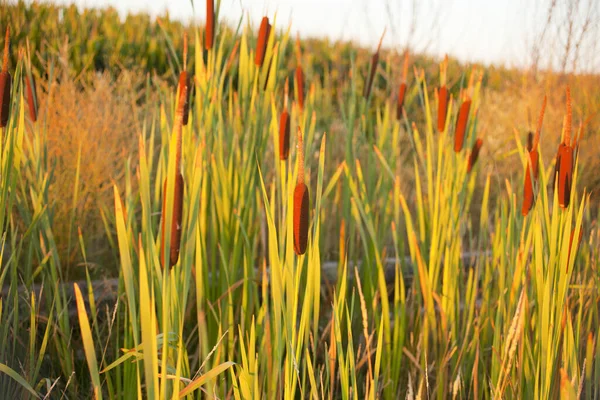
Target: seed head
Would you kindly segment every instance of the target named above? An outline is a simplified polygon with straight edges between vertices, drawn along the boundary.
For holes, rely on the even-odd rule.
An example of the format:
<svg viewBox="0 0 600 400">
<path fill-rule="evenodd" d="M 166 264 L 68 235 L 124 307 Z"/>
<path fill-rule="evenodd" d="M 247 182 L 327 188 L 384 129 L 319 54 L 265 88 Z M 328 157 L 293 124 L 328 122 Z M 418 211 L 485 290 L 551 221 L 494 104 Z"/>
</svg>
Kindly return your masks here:
<svg viewBox="0 0 600 400">
<path fill-rule="evenodd" d="M 280 160 L 287 160 L 289 154 L 290 134 L 290 120 L 288 111 L 284 110 L 280 116 L 279 127 L 279 156 Z"/>
<path fill-rule="evenodd" d="M 307 247 L 309 222 L 309 192 L 304 180 L 304 155 L 301 130 L 298 128 L 298 142 L 297 146 L 298 154 L 298 178 L 294 193 L 293 216 L 293 225 L 294 247 L 295 252 L 297 255 L 301 255 L 305 253 Z"/>
<path fill-rule="evenodd" d="M 303 110 L 304 108 L 305 86 L 305 82 L 303 70 L 301 65 L 296 66 L 295 76 L 296 84 L 298 92 L 298 99 L 297 99 L 300 109 Z"/>
<path fill-rule="evenodd" d="M 214 41 L 215 23 L 214 0 L 206 0 L 206 21 L 205 42 L 205 46 L 206 50 L 211 50 L 213 46 Z"/>
<path fill-rule="evenodd" d="M 264 60 L 269 37 L 270 27 L 271 27 L 267 16 L 263 17 L 260 25 L 256 51 L 255 62 L 256 66 L 262 67 Z"/>
<path fill-rule="evenodd" d="M 483 140 L 479 137 L 475 142 L 471 151 L 468 162 L 467 169 L 467 173 L 470 173 L 472 169 L 476 163 L 479 155 L 480 150 L 483 144 Z"/>
<path fill-rule="evenodd" d="M 7 126 L 9 115 L 10 99 L 12 82 L 12 78 L 8 70 L 10 38 L 10 30 L 7 26 L 4 47 L 4 52 L 2 70 L 0 73 L 0 128 L 3 128 Z"/>
<path fill-rule="evenodd" d="M 471 100 L 467 98 L 461 105 L 456 123 L 455 134 L 455 139 L 454 148 L 455 152 L 459 152 L 463 149 L 464 137 L 469 117 L 470 108 L 471 104 Z"/>
</svg>

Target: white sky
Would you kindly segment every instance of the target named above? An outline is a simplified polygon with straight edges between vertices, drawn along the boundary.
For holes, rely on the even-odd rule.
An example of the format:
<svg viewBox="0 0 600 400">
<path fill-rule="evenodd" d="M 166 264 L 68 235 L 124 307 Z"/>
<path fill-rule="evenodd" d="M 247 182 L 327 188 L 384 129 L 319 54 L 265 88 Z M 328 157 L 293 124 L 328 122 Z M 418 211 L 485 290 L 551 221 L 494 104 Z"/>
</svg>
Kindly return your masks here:
<svg viewBox="0 0 600 400">
<path fill-rule="evenodd" d="M 538 0 L 415 0 L 421 7 L 416 17 L 417 37 L 416 43 L 420 45 L 426 40 L 431 42 L 427 49 L 428 53 L 441 56 L 446 53 L 467 62 L 473 61 L 522 66 L 526 59 L 525 42 L 536 18 L 532 18 L 540 9 Z M 301 36 L 327 36 L 332 39 L 350 39 L 375 46 L 383 30 L 387 25 L 387 32 L 384 46 L 395 46 L 399 48 L 406 45 L 412 0 L 221 0 L 221 17 L 236 23 L 244 12 L 255 25 L 265 13 L 271 17 L 277 12 L 277 27 L 284 30 L 290 22 L 293 34 L 299 32 Z M 145 11 L 157 16 L 168 9 L 171 17 L 186 21 L 191 19 L 205 21 L 205 0 L 195 0 L 195 15 L 190 0 L 74 0 L 79 6 L 92 7 L 114 6 L 123 16 L 128 12 Z M 394 11 L 393 30 L 389 20 L 386 6 L 388 2 Z M 432 29 L 431 23 L 436 12 L 439 16 L 437 23 Z M 73 0 L 55 0 L 60 3 L 72 3 Z"/>
</svg>

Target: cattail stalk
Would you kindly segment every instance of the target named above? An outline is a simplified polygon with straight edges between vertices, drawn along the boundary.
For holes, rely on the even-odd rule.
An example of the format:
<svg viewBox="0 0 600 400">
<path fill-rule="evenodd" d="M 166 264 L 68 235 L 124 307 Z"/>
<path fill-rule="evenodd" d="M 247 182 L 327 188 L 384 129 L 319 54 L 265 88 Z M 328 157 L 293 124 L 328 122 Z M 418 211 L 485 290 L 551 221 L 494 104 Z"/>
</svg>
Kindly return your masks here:
<svg viewBox="0 0 600 400">
<path fill-rule="evenodd" d="M 183 119 L 185 103 L 187 98 L 187 87 L 184 86 L 180 92 L 179 96 L 174 125 L 174 133 L 176 137 L 175 171 L 174 182 L 174 198 L 172 215 L 172 219 L 169 225 L 170 229 L 170 239 L 168 265 L 171 267 L 176 264 L 179 258 L 182 225 L 184 181 L 181 172 L 182 132 Z M 167 224 L 165 220 L 167 216 L 167 198 L 168 178 L 164 181 L 163 190 L 162 219 L 161 240 L 161 262 L 165 261 L 165 249 Z"/>
<path fill-rule="evenodd" d="M 4 47 L 2 69 L 0 73 L 0 128 L 6 127 L 8 123 L 12 78 L 8 70 L 10 40 L 10 30 L 7 26 Z"/>
<path fill-rule="evenodd" d="M 376 52 L 373 54 L 370 67 L 370 71 L 369 76 L 364 89 L 363 96 L 367 101 L 370 96 L 378 64 L 380 51 L 383 39 L 386 32 L 385 28 L 380 40 Z"/>
<path fill-rule="evenodd" d="M 190 83 L 190 78 L 187 69 L 188 40 L 187 33 L 184 32 L 183 55 L 183 70 L 180 74 L 179 78 L 178 89 L 181 94 L 184 90 L 186 94 L 187 93 L 184 99 L 183 108 L 183 113 L 182 120 L 183 126 L 187 126 L 189 118 L 189 105 Z"/>
<path fill-rule="evenodd" d="M 295 78 L 298 94 L 297 92 L 298 97 L 297 101 L 300 108 L 302 110 L 304 109 L 305 97 L 305 82 L 304 73 L 301 65 L 297 65 L 295 73 Z"/>
<path fill-rule="evenodd" d="M 564 135 L 564 140 L 559 146 L 557 156 L 555 169 L 556 169 L 558 197 L 559 206 L 564 209 L 569 207 L 572 182 L 573 178 L 574 158 L 574 152 L 571 143 L 572 117 L 572 111 L 570 90 L 567 86 L 566 93 L 566 104 L 567 112 L 565 120 Z"/>
<path fill-rule="evenodd" d="M 298 150 L 298 170 L 297 183 L 294 191 L 293 216 L 293 226 L 294 250 L 297 255 L 303 255 L 306 251 L 308 239 L 309 217 L 309 193 L 307 185 L 305 184 L 304 169 L 304 153 L 302 136 L 302 132 L 298 128 L 297 152 Z"/>
<path fill-rule="evenodd" d="M 438 131 L 442 133 L 445 129 L 448 102 L 449 98 L 449 93 L 446 84 L 447 76 L 448 56 L 446 55 L 443 62 L 440 65 L 440 87 L 438 91 Z"/>
<path fill-rule="evenodd" d="M 206 0 L 206 19 L 205 42 L 205 50 L 212 50 L 214 42 L 215 24 L 214 0 Z"/>
<path fill-rule="evenodd" d="M 483 144 L 483 140 L 479 137 L 475 142 L 469 156 L 467 168 L 467 173 L 470 173 L 478 158 L 480 150 Z"/>
<path fill-rule="evenodd" d="M 271 26 L 268 17 L 263 17 L 260 25 L 258 38 L 255 59 L 255 64 L 260 67 L 262 67 L 264 62 Z"/>
<path fill-rule="evenodd" d="M 405 52 L 404 61 L 402 79 L 399 89 L 397 107 L 397 119 L 399 120 L 402 118 L 404 102 L 406 93 L 407 85 L 408 63 L 409 59 L 409 55 L 408 51 Z"/>
<path fill-rule="evenodd" d="M 548 98 L 544 97 L 542 106 L 535 135 L 533 139 L 531 152 L 529 150 L 529 158 L 526 170 L 524 185 L 524 195 L 522 207 L 522 215 L 526 216 L 532 208 L 534 204 L 534 183 L 537 182 L 538 174 L 539 155 L 537 150 L 539 143 L 545 110 Z"/>
</svg>

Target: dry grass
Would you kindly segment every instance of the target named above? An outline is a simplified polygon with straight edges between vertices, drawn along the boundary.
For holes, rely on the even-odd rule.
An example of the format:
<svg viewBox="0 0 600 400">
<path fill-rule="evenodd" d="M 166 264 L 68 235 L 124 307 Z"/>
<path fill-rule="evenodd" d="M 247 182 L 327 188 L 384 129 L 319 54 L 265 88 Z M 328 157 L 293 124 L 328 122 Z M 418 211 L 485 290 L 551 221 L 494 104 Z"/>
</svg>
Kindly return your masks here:
<svg viewBox="0 0 600 400">
<path fill-rule="evenodd" d="M 75 206 L 75 220 L 85 233 L 86 251 L 94 261 L 103 259 L 109 252 L 100 210 L 112 203 L 112 182 L 125 182 L 125 159 L 133 163 L 137 160 L 135 147 L 137 127 L 136 117 L 141 111 L 137 108 L 132 75 L 125 73 L 114 82 L 106 75 L 94 75 L 89 86 L 80 87 L 79 82 L 64 73 L 41 95 L 41 119 L 47 118 L 47 132 L 49 163 L 54 166 L 54 180 L 50 188 L 49 196 L 53 212 L 53 228 L 61 255 L 72 264 L 78 261 L 80 257 L 76 238 L 71 237 L 71 249 L 68 249 L 69 241 L 70 227 L 79 148 L 81 151 L 81 159 L 78 200 Z"/>
</svg>

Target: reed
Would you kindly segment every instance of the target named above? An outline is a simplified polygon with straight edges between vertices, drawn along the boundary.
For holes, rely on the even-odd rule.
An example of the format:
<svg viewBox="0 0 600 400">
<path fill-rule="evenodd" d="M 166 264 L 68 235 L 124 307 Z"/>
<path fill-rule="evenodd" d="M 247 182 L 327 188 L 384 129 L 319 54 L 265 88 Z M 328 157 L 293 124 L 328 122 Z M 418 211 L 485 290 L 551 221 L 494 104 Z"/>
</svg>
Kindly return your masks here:
<svg viewBox="0 0 600 400">
<path fill-rule="evenodd" d="M 0 73 L 0 128 L 5 128 L 8 122 L 9 114 L 12 79 L 10 72 L 8 70 L 10 39 L 10 28 L 7 26 L 4 47 L 2 69 Z"/>
<path fill-rule="evenodd" d="M 214 4 L 214 0 L 206 0 L 206 16 L 205 39 L 205 49 L 210 51 L 213 47 L 214 42 L 215 26 L 215 17 Z"/>
<path fill-rule="evenodd" d="M 454 149 L 457 153 L 461 151 L 463 147 L 466 130 L 469 119 L 469 115 L 471 106 L 471 97 L 473 93 L 473 84 L 476 71 L 473 71 L 470 78 L 468 86 L 466 90 L 463 94 L 463 101 L 460 107 L 456 123 L 455 132 L 455 136 Z"/>
<path fill-rule="evenodd" d="M 182 225 L 184 181 L 181 172 L 182 132 L 183 121 L 185 105 L 187 101 L 187 86 L 180 87 L 178 102 L 174 124 L 174 132 L 176 136 L 176 150 L 175 165 L 174 188 L 174 201 L 171 222 L 167 224 L 167 196 L 168 178 L 164 181 L 163 188 L 162 217 L 161 232 L 161 263 L 165 262 L 166 240 L 166 229 L 170 229 L 170 236 L 168 266 L 171 267 L 176 264 L 179 258 Z"/>
<path fill-rule="evenodd" d="M 406 51 L 404 57 L 403 70 L 402 75 L 402 79 L 399 88 L 397 104 L 397 108 L 396 113 L 398 121 L 402 118 L 405 99 L 407 86 L 407 81 L 409 58 L 409 53 L 410 52 Z"/>
<path fill-rule="evenodd" d="M 271 27 L 268 17 L 263 17 L 260 25 L 257 43 L 256 49 L 255 62 L 256 66 L 262 67 L 263 65 L 269 38 Z"/>
<path fill-rule="evenodd" d="M 288 111 L 284 110 L 281 114 L 279 124 L 279 157 L 281 161 L 287 160 L 289 155 L 290 133 L 290 120 Z"/>
<path fill-rule="evenodd" d="M 467 167 L 467 173 L 470 173 L 472 169 L 476 163 L 477 162 L 480 151 L 483 144 L 483 140 L 481 138 L 477 138 L 472 148 L 471 152 L 469 156 Z"/>
<path fill-rule="evenodd" d="M 572 120 L 572 110 L 570 88 L 566 88 L 566 113 L 563 142 L 559 146 L 556 159 L 555 171 L 557 183 L 558 197 L 559 205 L 562 209 L 566 209 L 569 205 L 570 201 L 571 187 L 573 179 L 574 157 L 574 150 L 571 142 Z"/>
<path fill-rule="evenodd" d="M 522 208 L 521 212 L 523 216 L 526 216 L 532 208 L 535 200 L 534 195 L 534 185 L 537 181 L 539 172 L 539 165 L 538 167 L 539 159 L 538 148 L 541 132 L 545 110 L 548 98 L 544 97 L 542 106 L 539 117 L 535 135 L 532 142 L 531 149 L 528 153 L 529 157 L 526 170 L 524 184 L 524 190 Z"/>
<path fill-rule="evenodd" d="M 376 52 L 373 55 L 371 60 L 369 73 L 368 78 L 363 93 L 363 97 L 367 100 L 369 99 L 372 89 L 373 84 L 377 69 L 380 55 L 380 51 L 382 44 L 382 42 L 386 32 L 385 28 L 381 36 L 378 45 Z"/>
<path fill-rule="evenodd" d="M 297 140 L 298 168 L 297 182 L 294 190 L 293 209 L 293 224 L 294 250 L 297 255 L 303 255 L 306 251 L 308 239 L 309 217 L 309 203 L 310 201 L 308 188 L 305 183 L 304 168 L 304 150 L 301 130 L 298 128 Z"/>
<path fill-rule="evenodd" d="M 445 129 L 449 96 L 447 85 L 447 78 L 448 56 L 446 55 L 443 61 L 440 65 L 440 86 L 438 90 L 438 131 L 442 133 Z"/>
</svg>

